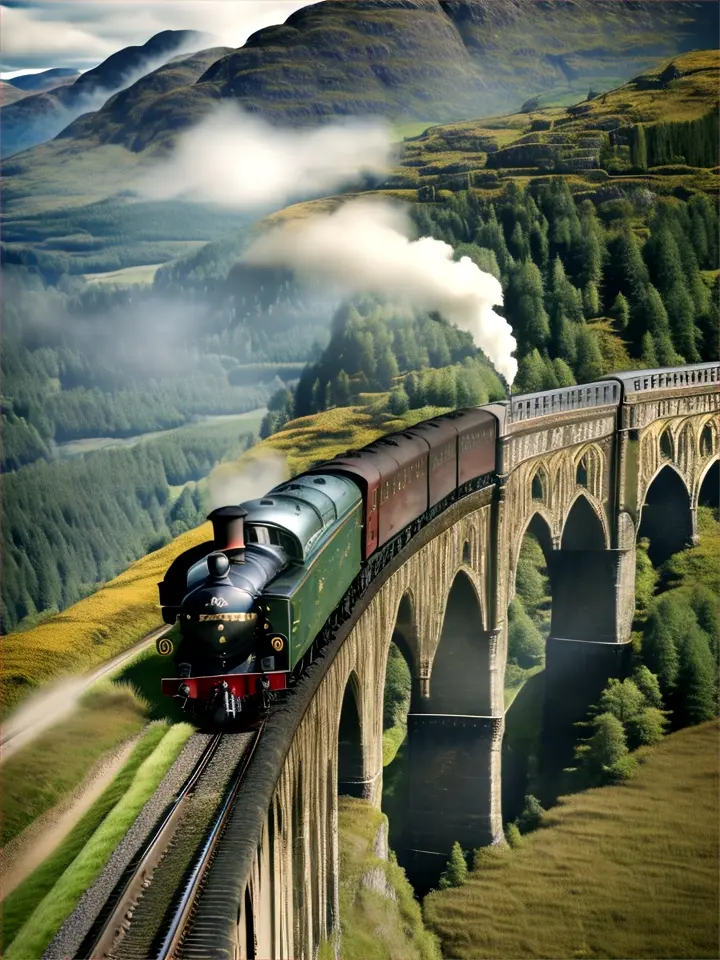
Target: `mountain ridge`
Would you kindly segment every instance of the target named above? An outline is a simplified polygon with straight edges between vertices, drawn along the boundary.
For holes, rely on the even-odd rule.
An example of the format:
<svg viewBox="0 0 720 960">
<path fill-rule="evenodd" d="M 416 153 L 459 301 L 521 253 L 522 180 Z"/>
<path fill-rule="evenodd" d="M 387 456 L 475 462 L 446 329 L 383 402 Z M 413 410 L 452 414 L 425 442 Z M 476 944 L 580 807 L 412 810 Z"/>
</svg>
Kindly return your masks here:
<svg viewBox="0 0 720 960">
<path fill-rule="evenodd" d="M 158 142 L 169 143 L 179 131 L 197 121 L 219 101 L 231 100 L 275 123 L 313 124 L 337 115 L 369 115 L 443 122 L 515 111 L 527 97 L 565 88 L 565 102 L 577 100 L 597 81 L 606 89 L 698 43 L 716 26 L 717 10 L 690 2 L 657 3 L 645 0 L 621 6 L 606 0 L 590 3 L 586 0 L 441 0 L 326 0 L 297 10 L 282 24 L 266 27 L 253 34 L 244 45 L 214 62 L 193 83 L 164 94 L 161 102 L 145 111 L 154 124 L 148 136 L 128 122 L 123 135 L 115 104 L 112 140 L 104 140 L 105 107 L 82 128 L 97 142 L 121 143 L 133 150 L 142 150 Z"/>
<path fill-rule="evenodd" d="M 200 46 L 211 38 L 209 34 L 188 30 L 167 30 L 154 35 L 144 44 L 124 48 L 104 60 L 96 67 L 81 74 L 72 82 L 25 96 L 20 100 L 0 108 L 0 121 L 3 135 L 2 156 L 9 156 L 54 137 L 80 114 L 99 109 L 110 96 L 142 76 L 159 68 L 169 59 L 196 44 Z"/>
</svg>

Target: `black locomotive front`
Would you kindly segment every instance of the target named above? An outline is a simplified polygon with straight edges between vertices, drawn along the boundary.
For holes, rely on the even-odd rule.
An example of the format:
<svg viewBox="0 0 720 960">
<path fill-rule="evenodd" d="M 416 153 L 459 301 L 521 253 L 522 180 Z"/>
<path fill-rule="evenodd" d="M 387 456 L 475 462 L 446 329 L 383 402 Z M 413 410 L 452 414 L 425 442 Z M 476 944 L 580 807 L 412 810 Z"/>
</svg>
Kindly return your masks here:
<svg viewBox="0 0 720 960">
<path fill-rule="evenodd" d="M 232 713 L 246 694 L 255 690 L 255 684 L 250 682 L 250 674 L 263 673 L 263 658 L 273 652 L 269 647 L 261 598 L 265 586 L 287 566 L 288 558 L 280 546 L 244 542 L 244 519 L 247 514 L 243 508 L 231 506 L 213 511 L 209 517 L 214 527 L 214 541 L 194 548 L 177 558 L 159 586 L 164 621 L 178 625 L 180 636 L 175 654 L 176 680 L 163 680 L 163 688 L 177 696 L 199 701 L 216 701 L 217 687 L 235 690 Z M 228 675 L 234 676 L 231 685 L 227 681 Z"/>
</svg>

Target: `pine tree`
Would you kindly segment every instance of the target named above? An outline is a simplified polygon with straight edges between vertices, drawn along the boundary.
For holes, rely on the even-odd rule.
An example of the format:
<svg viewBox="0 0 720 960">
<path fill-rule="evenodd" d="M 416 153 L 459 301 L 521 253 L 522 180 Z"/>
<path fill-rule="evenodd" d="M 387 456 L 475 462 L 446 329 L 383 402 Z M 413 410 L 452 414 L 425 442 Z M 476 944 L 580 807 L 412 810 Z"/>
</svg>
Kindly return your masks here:
<svg viewBox="0 0 720 960">
<path fill-rule="evenodd" d="M 620 330 L 624 330 L 628 327 L 630 319 L 630 311 L 628 302 L 626 298 L 622 293 L 618 293 L 611 309 L 611 315 L 616 321 Z"/>
<path fill-rule="evenodd" d="M 585 316 L 589 319 L 600 316 L 600 300 L 596 283 L 592 280 L 587 283 L 583 293 L 583 300 Z"/>
<path fill-rule="evenodd" d="M 564 359 L 557 357 L 552 361 L 559 387 L 573 386 L 576 382 L 571 369 Z"/>
<path fill-rule="evenodd" d="M 575 369 L 579 383 L 590 383 L 600 378 L 605 372 L 605 362 L 602 356 L 597 338 L 590 328 L 580 325 L 576 330 L 576 346 L 577 352 Z"/>
<path fill-rule="evenodd" d="M 542 390 L 545 374 L 545 362 L 536 348 L 519 360 L 518 372 L 514 387 L 519 392 L 537 392 Z"/>
<path fill-rule="evenodd" d="M 679 644 L 679 665 L 677 686 L 678 714 L 682 722 L 689 724 L 696 724 L 714 718 L 717 709 L 716 682 L 716 667 L 708 639 L 701 629 L 695 624 Z"/>
<path fill-rule="evenodd" d="M 663 711 L 655 707 L 649 706 L 642 709 L 631 723 L 631 735 L 634 746 L 651 745 L 659 743 L 663 738 L 667 724 L 667 720 Z"/>
<path fill-rule="evenodd" d="M 663 704 L 658 677 L 649 670 L 646 665 L 640 664 L 634 671 L 632 675 L 633 682 L 643 695 L 647 704 L 650 706 L 661 709 Z"/>
<path fill-rule="evenodd" d="M 659 365 L 654 340 L 652 335 L 648 330 L 642 335 L 641 354 L 641 364 L 643 369 L 656 369 Z"/>
<path fill-rule="evenodd" d="M 333 382 L 333 394 L 336 404 L 341 407 L 349 406 L 352 398 L 350 380 L 345 370 L 341 368 L 338 373 Z"/>
<path fill-rule="evenodd" d="M 599 712 L 612 714 L 625 725 L 633 721 L 646 705 L 645 697 L 632 679 L 626 679 L 621 681 L 616 678 L 611 678 L 600 696 L 598 707 Z"/>
<path fill-rule="evenodd" d="M 688 292 L 684 282 L 677 282 L 668 291 L 666 297 L 666 304 L 671 332 L 672 341 L 675 348 L 688 362 L 696 363 L 701 359 L 696 346 L 695 310 L 693 302 Z"/>
<path fill-rule="evenodd" d="M 458 841 L 453 844 L 450 856 L 445 870 L 441 876 L 438 884 L 440 889 L 446 889 L 450 887 L 457 887 L 461 886 L 466 882 L 468 874 L 468 868 L 464 853 Z"/>
<path fill-rule="evenodd" d="M 660 597 L 649 613 L 644 630 L 642 644 L 642 657 L 645 665 L 657 676 L 664 698 L 674 690 L 678 683 L 679 660 L 677 644 L 679 639 L 684 636 L 697 624 L 693 611 L 686 602 L 670 593 Z"/>
<path fill-rule="evenodd" d="M 576 748 L 576 760 L 595 782 L 612 776 L 615 770 L 620 769 L 628 754 L 626 737 L 622 723 L 611 713 L 604 713 L 595 717 L 592 722 L 593 734 L 589 739 Z"/>
</svg>

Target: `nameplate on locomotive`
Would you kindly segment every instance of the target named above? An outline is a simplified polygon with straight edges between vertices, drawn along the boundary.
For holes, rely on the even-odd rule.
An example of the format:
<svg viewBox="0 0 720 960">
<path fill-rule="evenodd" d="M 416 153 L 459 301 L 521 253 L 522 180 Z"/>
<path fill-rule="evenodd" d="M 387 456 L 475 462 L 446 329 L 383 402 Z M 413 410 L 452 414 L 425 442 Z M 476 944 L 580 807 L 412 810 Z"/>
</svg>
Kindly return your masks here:
<svg viewBox="0 0 720 960">
<path fill-rule="evenodd" d="M 200 614 L 198 618 L 200 622 L 209 621 L 238 622 L 251 622 L 257 619 L 257 614 L 253 613 L 220 613 L 216 614 Z"/>
</svg>

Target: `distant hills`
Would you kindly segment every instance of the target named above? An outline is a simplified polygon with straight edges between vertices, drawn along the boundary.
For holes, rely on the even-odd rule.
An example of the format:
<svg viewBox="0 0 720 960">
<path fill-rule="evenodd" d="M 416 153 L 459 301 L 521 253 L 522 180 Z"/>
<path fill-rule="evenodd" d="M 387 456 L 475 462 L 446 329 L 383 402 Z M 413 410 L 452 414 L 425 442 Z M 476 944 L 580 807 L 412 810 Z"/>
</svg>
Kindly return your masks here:
<svg viewBox="0 0 720 960">
<path fill-rule="evenodd" d="M 567 126 L 570 120 L 540 113 L 584 101 L 590 93 L 618 88 L 632 77 L 647 76 L 684 52 L 716 42 L 719 6 L 711 2 L 584 0 L 329 0 L 296 11 L 284 24 L 261 29 L 240 49 L 212 48 L 178 58 L 178 47 L 200 43 L 200 37 L 182 32 L 160 34 L 142 48 L 128 48 L 60 91 L 32 96 L 0 110 L 5 148 L 48 134 L 48 115 L 57 138 L 20 153 L 4 164 L 3 203 L 7 227 L 14 218 L 101 201 L 127 191 L 138 171 L 171 146 L 178 134 L 223 102 L 232 101 L 277 123 L 312 124 L 340 115 L 384 115 L 404 130 L 448 122 L 459 127 L 456 134 L 430 144 L 413 160 L 411 148 L 394 184 L 402 189 L 430 185 L 483 168 L 526 166 L 523 150 L 494 159 L 488 155 L 531 133 L 544 147 L 531 150 L 531 169 L 550 171 L 555 163 L 541 160 L 567 154 L 549 139 L 574 135 L 572 128 L 553 130 L 553 138 L 542 134 L 543 125 Z M 129 63 L 145 73 L 112 96 L 106 87 L 127 73 Z M 484 123 L 485 133 L 471 117 L 504 117 L 522 111 L 505 130 L 505 119 Z M 60 114 L 68 97 L 75 101 L 74 116 L 60 127 Z M 164 61 L 156 69 L 146 69 L 151 51 Z M 87 105 L 100 88 L 102 104 L 93 112 Z M 457 137 L 464 142 L 461 150 L 478 156 L 454 156 Z M 479 134 L 464 135 L 463 121 Z M 36 105 L 39 113 L 38 129 L 33 127 Z M 570 144 L 570 154 L 577 149 L 596 149 Z M 597 96 L 588 110 L 599 110 Z M 92 95 L 83 101 L 83 88 Z"/>
<path fill-rule="evenodd" d="M 122 104 L 107 105 L 81 128 L 97 143 L 122 143 L 135 151 L 169 137 L 195 121 L 219 100 L 235 99 L 248 110 L 288 124 L 311 123 L 333 116 L 378 114 L 395 119 L 446 121 L 515 111 L 532 95 L 569 103 L 588 93 L 589 87 L 605 90 L 677 53 L 708 44 L 708 37 L 717 37 L 718 11 L 716 4 L 685 2 L 616 2 L 609 0 L 352 0 L 326 0 L 295 12 L 284 24 L 261 29 L 242 47 L 214 62 L 201 77 L 169 94 L 165 89 L 155 97 L 163 101 L 144 113 L 153 120 L 148 130 L 139 130 L 135 114 L 122 115 Z M 89 82 L 92 70 L 80 80 Z"/>
<path fill-rule="evenodd" d="M 33 78 L 29 76 L 19 78 L 23 85 L 12 84 L 16 89 L 29 91 L 38 90 L 13 103 L 6 102 L 0 110 L 3 156 L 11 155 L 55 136 L 79 115 L 100 108 L 112 94 L 129 85 L 142 76 L 159 68 L 174 56 L 207 46 L 211 35 L 195 31 L 178 31 L 168 30 L 155 35 L 145 45 L 128 47 L 109 57 L 98 66 L 81 74 L 71 83 L 63 84 L 62 71 L 52 70 L 35 76 L 55 75 L 59 84 L 49 90 L 33 86 Z"/>
<path fill-rule="evenodd" d="M 61 84 L 72 82 L 80 76 L 81 71 L 71 68 L 53 68 L 37 73 L 25 74 L 14 77 L 5 81 L 20 90 L 28 92 L 37 92 L 50 89 Z"/>
</svg>

